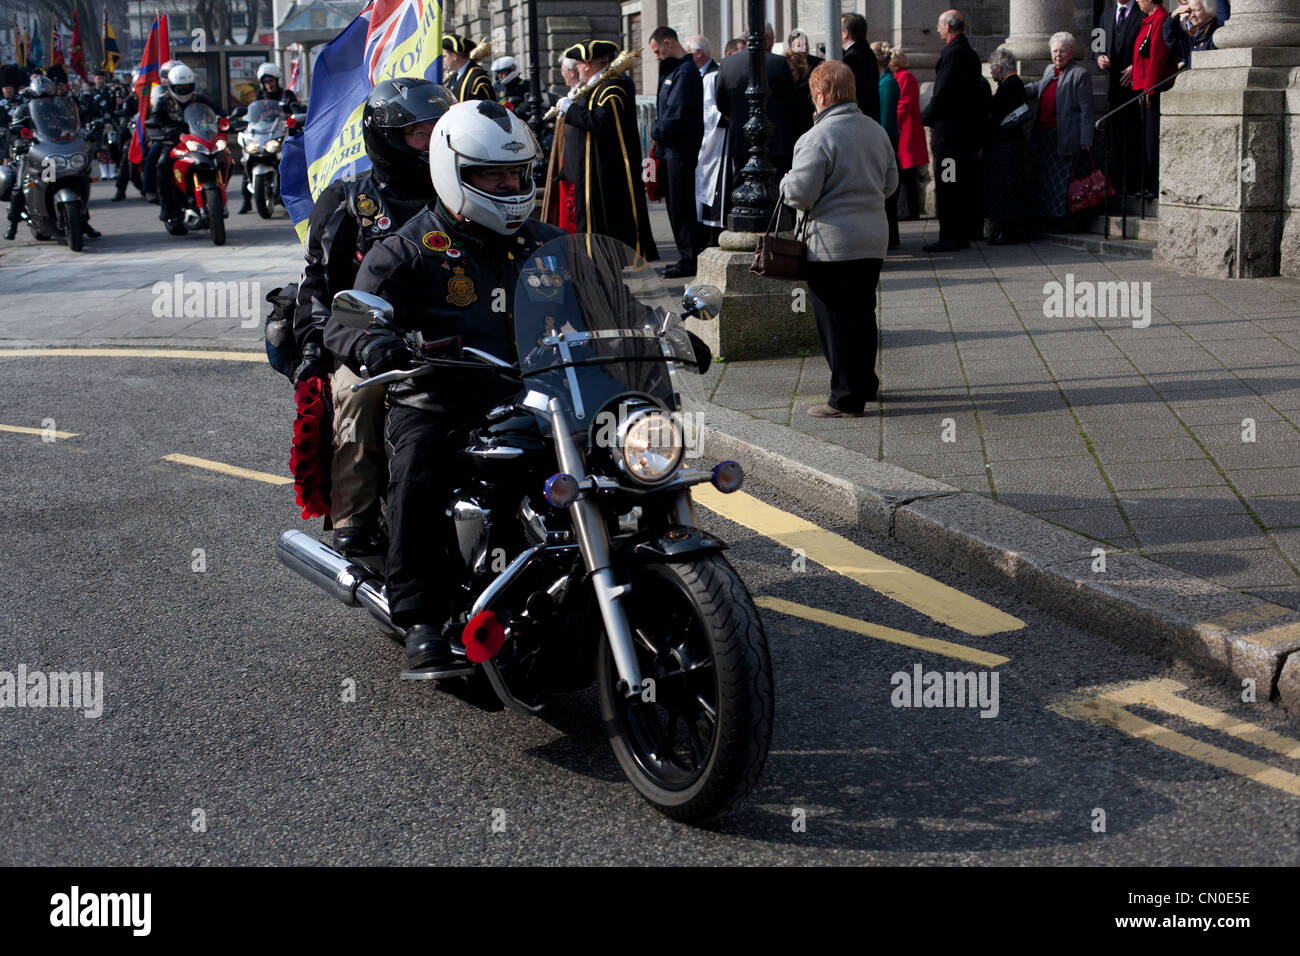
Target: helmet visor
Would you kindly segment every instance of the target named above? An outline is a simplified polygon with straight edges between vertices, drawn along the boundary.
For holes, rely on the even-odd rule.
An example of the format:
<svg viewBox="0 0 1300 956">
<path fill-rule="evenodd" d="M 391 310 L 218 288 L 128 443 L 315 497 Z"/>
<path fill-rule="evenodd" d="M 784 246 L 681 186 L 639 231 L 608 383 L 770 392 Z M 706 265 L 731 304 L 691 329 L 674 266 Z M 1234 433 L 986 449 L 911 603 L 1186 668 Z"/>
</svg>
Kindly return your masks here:
<svg viewBox="0 0 1300 956">
<path fill-rule="evenodd" d="M 193 94 L 195 90 L 195 83 L 191 83 L 173 84 L 171 87 L 172 91 L 180 98 L 185 98 Z"/>
</svg>

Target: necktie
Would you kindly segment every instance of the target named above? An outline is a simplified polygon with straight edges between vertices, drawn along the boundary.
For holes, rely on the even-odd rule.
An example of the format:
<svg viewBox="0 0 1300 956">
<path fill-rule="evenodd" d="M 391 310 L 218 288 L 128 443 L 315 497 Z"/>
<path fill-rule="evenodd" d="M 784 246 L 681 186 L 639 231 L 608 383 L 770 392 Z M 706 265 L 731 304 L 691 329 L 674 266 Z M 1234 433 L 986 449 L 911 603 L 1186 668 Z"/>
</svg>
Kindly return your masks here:
<svg viewBox="0 0 1300 956">
<path fill-rule="evenodd" d="M 1122 32 L 1123 24 L 1126 16 L 1127 8 L 1122 6 L 1118 8 L 1116 20 L 1116 33 L 1118 34 Z"/>
</svg>

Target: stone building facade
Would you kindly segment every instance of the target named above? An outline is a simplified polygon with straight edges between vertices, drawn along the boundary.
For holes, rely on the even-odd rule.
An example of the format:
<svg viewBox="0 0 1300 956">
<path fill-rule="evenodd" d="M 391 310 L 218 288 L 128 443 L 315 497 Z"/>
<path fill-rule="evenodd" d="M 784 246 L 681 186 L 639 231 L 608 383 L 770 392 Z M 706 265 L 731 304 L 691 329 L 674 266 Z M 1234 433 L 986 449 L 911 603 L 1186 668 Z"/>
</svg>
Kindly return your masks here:
<svg viewBox="0 0 1300 956">
<path fill-rule="evenodd" d="M 1220 50 L 1196 55 L 1194 68 L 1164 96 L 1161 136 L 1161 183 L 1156 258 L 1181 270 L 1216 277 L 1300 276 L 1300 164 L 1296 153 L 1300 135 L 1300 0 L 1233 0 L 1231 20 L 1215 36 Z M 559 83 L 556 57 L 567 44 L 589 36 L 616 39 L 629 47 L 644 47 L 649 34 L 657 25 L 672 25 L 683 38 L 703 33 L 718 50 L 729 37 L 745 34 L 746 0 L 537 0 L 549 83 Z M 1003 42 L 1015 49 L 1025 76 L 1041 75 L 1052 33 L 1072 31 L 1080 50 L 1088 50 L 1096 17 L 1110 0 L 969 0 L 955 4 L 965 15 L 972 44 L 983 57 Z M 938 16 L 952 0 L 842 0 L 841 9 L 866 15 L 871 39 L 885 39 L 909 52 L 913 71 L 923 83 L 931 78 L 940 45 L 935 29 Z M 522 3 L 505 0 L 447 0 L 446 29 L 494 38 L 494 56 L 507 49 L 525 65 L 526 11 Z M 815 45 L 829 41 L 825 0 L 766 0 L 766 17 L 781 40 L 796 26 L 806 31 Z M 640 92 L 653 92 L 657 68 L 648 52 L 636 78 Z"/>
</svg>

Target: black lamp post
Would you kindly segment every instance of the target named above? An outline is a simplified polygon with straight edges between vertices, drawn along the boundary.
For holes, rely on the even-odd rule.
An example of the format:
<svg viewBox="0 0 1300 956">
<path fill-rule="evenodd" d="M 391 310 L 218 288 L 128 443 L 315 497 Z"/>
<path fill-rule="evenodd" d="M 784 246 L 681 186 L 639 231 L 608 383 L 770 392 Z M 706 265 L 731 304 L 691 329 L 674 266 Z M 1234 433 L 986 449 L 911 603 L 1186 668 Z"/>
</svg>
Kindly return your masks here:
<svg viewBox="0 0 1300 956">
<path fill-rule="evenodd" d="M 762 232 L 766 230 L 779 197 L 775 168 L 768 157 L 767 147 L 773 128 L 766 114 L 766 103 L 769 91 L 765 58 L 765 13 L 763 0 L 748 0 L 747 6 L 750 28 L 747 45 L 749 60 L 750 84 L 745 93 L 749 106 L 749 119 L 743 128 L 749 144 L 749 158 L 739 175 L 741 182 L 731 193 L 732 207 L 728 220 L 729 230 L 737 232 Z"/>
<path fill-rule="evenodd" d="M 539 32 L 537 8 L 537 0 L 526 0 L 528 11 L 528 28 L 530 59 L 529 71 L 530 85 L 528 100 L 529 124 L 539 143 L 542 142 L 543 135 L 541 81 L 541 52 L 539 48 Z"/>
</svg>

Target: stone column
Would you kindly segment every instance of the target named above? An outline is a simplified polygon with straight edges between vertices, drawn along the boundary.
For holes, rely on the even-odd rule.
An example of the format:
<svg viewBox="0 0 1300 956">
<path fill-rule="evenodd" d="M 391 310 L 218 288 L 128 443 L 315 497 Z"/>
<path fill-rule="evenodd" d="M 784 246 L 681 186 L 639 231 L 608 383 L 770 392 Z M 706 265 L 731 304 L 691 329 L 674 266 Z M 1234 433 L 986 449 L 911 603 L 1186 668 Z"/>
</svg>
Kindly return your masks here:
<svg viewBox="0 0 1300 956">
<path fill-rule="evenodd" d="M 1295 0 L 1234 0 L 1229 21 L 1215 33 L 1214 42 L 1219 49 L 1254 47 L 1289 47 L 1300 46 L 1300 3 Z"/>
<path fill-rule="evenodd" d="M 1005 44 L 1012 49 L 1019 61 L 1044 64 L 1050 59 L 1049 41 L 1052 35 L 1061 31 L 1073 32 L 1075 7 L 1074 0 L 1010 0 L 1010 33 Z"/>
</svg>

